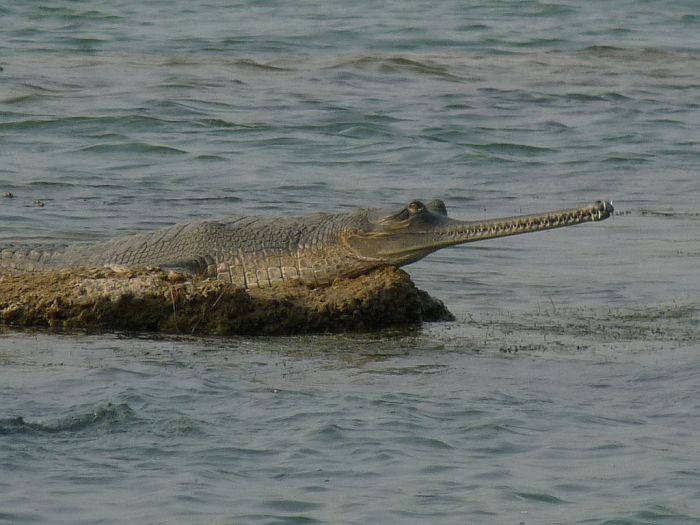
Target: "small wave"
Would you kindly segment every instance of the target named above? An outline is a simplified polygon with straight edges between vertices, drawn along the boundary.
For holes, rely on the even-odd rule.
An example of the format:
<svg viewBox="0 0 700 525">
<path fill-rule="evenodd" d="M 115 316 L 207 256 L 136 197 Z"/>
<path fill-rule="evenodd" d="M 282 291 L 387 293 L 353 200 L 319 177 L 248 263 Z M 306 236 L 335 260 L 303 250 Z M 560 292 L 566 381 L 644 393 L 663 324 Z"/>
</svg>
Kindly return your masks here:
<svg viewBox="0 0 700 525">
<path fill-rule="evenodd" d="M 282 72 L 293 71 L 293 69 L 288 67 L 284 67 L 267 63 L 263 63 L 250 59 L 243 59 L 237 60 L 234 64 L 240 68 L 250 69 L 263 71 L 270 72 Z"/>
<path fill-rule="evenodd" d="M 257 146 L 262 147 L 294 146 L 299 146 L 307 144 L 303 139 L 299 138 L 283 136 L 274 136 L 276 137 L 264 138 L 256 138 L 246 141 Z"/>
<path fill-rule="evenodd" d="M 619 47 L 607 45 L 592 45 L 584 48 L 581 52 L 581 54 L 594 56 L 605 57 L 619 57 L 624 55 L 629 52 L 626 49 Z"/>
<path fill-rule="evenodd" d="M 321 504 L 313 502 L 306 502 L 296 499 L 293 500 L 289 499 L 283 500 L 268 500 L 263 502 L 264 505 L 278 511 L 288 512 L 293 514 L 307 512 L 322 508 Z M 313 523 L 317 521 L 306 518 L 304 521 L 298 521 L 298 523 Z"/>
<path fill-rule="evenodd" d="M 0 99 L 0 103 L 7 105 L 20 104 L 37 100 L 41 98 L 41 96 L 37 94 L 32 93 L 30 94 L 16 95 L 2 99 Z"/>
<path fill-rule="evenodd" d="M 395 439 L 394 441 L 403 445 L 421 449 L 429 449 L 436 450 L 434 449 L 450 450 L 455 448 L 441 439 L 426 437 L 412 435 L 410 436 L 403 436 Z"/>
<path fill-rule="evenodd" d="M 526 500 L 530 500 L 538 503 L 559 504 L 565 504 L 570 502 L 561 499 L 553 495 L 540 492 L 515 492 L 515 496 L 522 499 Z"/>
<path fill-rule="evenodd" d="M 314 182 L 301 182 L 297 184 L 283 184 L 276 186 L 277 190 L 281 192 L 290 191 L 327 191 L 329 187 L 328 183 L 324 181 L 318 181 Z"/>
<path fill-rule="evenodd" d="M 637 61 L 648 62 L 669 61 L 676 57 L 680 57 L 680 55 L 671 51 L 655 48 L 646 48 L 636 49 L 605 45 L 595 45 L 584 48 L 580 53 L 585 56 L 590 56 L 598 58 L 604 58 L 625 61 Z"/>
<path fill-rule="evenodd" d="M 523 49 L 537 48 L 548 49 L 554 47 L 564 46 L 567 42 L 567 40 L 563 38 L 546 38 L 532 38 L 527 40 L 523 42 L 518 42 L 515 47 Z"/>
<path fill-rule="evenodd" d="M 98 427 L 111 427 L 123 425 L 125 421 L 133 418 L 133 411 L 128 405 L 124 404 L 115 405 L 109 402 L 88 410 L 83 409 L 48 422 L 36 422 L 26 421 L 22 416 L 0 419 L 0 435 L 10 434 L 43 433 L 47 434 L 69 432 L 78 432 Z"/>
<path fill-rule="evenodd" d="M 365 121 L 340 121 L 314 127 L 314 129 L 330 135 L 336 135 L 353 138 L 362 138 L 392 135 L 392 131 L 383 125 Z M 305 129 L 309 129 L 307 126 Z"/>
<path fill-rule="evenodd" d="M 61 7 L 39 6 L 36 10 L 33 16 L 40 19 L 43 18 L 73 21 L 75 20 L 88 21 L 104 21 L 121 20 L 122 17 L 111 14 L 104 13 L 93 9 L 83 10 L 75 9 L 67 7 Z"/>
<path fill-rule="evenodd" d="M 217 155 L 205 154 L 196 156 L 194 160 L 198 161 L 207 162 L 230 162 L 230 159 Z"/>
<path fill-rule="evenodd" d="M 486 31 L 491 29 L 491 27 L 487 25 L 479 23 L 471 23 L 473 24 L 468 24 L 456 27 L 455 30 L 459 32 L 471 32 Z"/>
<path fill-rule="evenodd" d="M 644 157 L 637 155 L 622 156 L 618 155 L 611 155 L 602 160 L 604 163 L 619 164 L 646 164 L 654 162 L 654 160 L 651 156 Z"/>
<path fill-rule="evenodd" d="M 451 72 L 448 66 L 425 58 L 421 60 L 399 56 L 388 57 L 378 56 L 364 56 L 327 67 L 326 69 L 341 69 L 352 68 L 361 70 L 366 69 L 377 70 L 381 73 L 389 74 L 410 72 L 430 76 L 461 81 L 463 78 Z"/>
<path fill-rule="evenodd" d="M 54 127 L 59 123 L 63 123 L 66 119 L 27 119 L 23 120 L 19 120 L 0 123 L 0 130 L 11 131 L 38 131 L 43 128 L 50 128 Z M 31 95 L 24 97 L 18 97 L 17 101 L 26 99 L 31 97 Z"/>
<path fill-rule="evenodd" d="M 546 154 L 555 152 L 555 150 L 551 148 L 541 147 L 521 144 L 509 143 L 489 143 L 491 144 L 477 145 L 471 145 L 471 148 L 481 151 L 485 151 L 490 153 L 499 154 L 519 155 L 532 156 Z"/>
<path fill-rule="evenodd" d="M 233 122 L 218 118 L 206 118 L 195 121 L 195 123 L 202 127 L 218 129 L 233 129 L 243 131 L 263 131 L 269 129 L 270 125 L 259 123 L 247 123 L 245 124 Z"/>
<path fill-rule="evenodd" d="M 174 147 L 162 145 L 157 145 L 140 142 L 111 144 L 109 143 L 97 144 L 78 149 L 78 151 L 93 153 L 115 153 L 165 155 L 181 155 L 189 153 Z"/>
<path fill-rule="evenodd" d="M 28 183 L 27 186 L 38 187 L 62 187 L 71 188 L 77 186 L 85 186 L 85 184 L 77 184 L 69 182 L 59 181 L 36 180 Z"/>
<path fill-rule="evenodd" d="M 204 119 L 209 118 L 209 115 L 234 109 L 233 105 L 227 103 L 210 100 L 205 100 L 198 98 L 191 99 L 171 100 L 164 100 L 152 103 L 152 109 L 166 115 L 176 114 L 179 118 L 183 118 L 183 115 L 199 116 Z"/>
<path fill-rule="evenodd" d="M 630 98 L 617 92 L 611 92 L 607 93 L 598 94 L 580 93 L 568 93 L 562 96 L 562 98 L 575 102 L 588 102 L 609 101 L 613 101 L 613 102 L 630 100 Z"/>
<path fill-rule="evenodd" d="M 91 49 L 99 47 L 108 42 L 108 41 L 101 39 L 96 38 L 80 37 L 71 37 L 69 38 L 61 38 L 60 40 L 62 44 L 66 44 L 74 46 L 78 48 L 85 49 Z"/>
<path fill-rule="evenodd" d="M 167 120 L 139 115 L 125 115 L 124 116 L 90 117 L 37 118 L 31 118 L 0 123 L 0 130 L 15 131 L 29 131 L 33 132 L 43 130 L 68 129 L 72 131 L 87 127 L 102 132 L 106 128 L 113 130 L 117 127 L 122 127 L 130 131 L 159 129 L 172 123 Z"/>
<path fill-rule="evenodd" d="M 641 215 L 645 216 L 667 218 L 677 218 L 690 219 L 695 220 L 700 219 L 700 212 L 677 211 L 670 209 L 665 210 L 663 209 L 656 209 L 642 208 L 640 211 Z"/>
<path fill-rule="evenodd" d="M 195 203 L 218 202 L 241 202 L 244 200 L 239 197 L 231 195 L 222 195 L 213 197 L 209 196 L 195 197 L 183 197 L 179 198 L 157 199 L 158 202 L 179 203 Z"/>
</svg>

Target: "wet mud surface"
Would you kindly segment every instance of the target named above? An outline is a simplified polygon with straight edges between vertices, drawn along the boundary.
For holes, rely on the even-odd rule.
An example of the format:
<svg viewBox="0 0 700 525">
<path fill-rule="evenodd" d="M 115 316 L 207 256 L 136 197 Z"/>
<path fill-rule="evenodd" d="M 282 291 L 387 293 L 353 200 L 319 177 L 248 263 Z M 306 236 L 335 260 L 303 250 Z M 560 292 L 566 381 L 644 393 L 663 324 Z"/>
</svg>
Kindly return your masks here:
<svg viewBox="0 0 700 525">
<path fill-rule="evenodd" d="M 155 269 L 83 268 L 0 277 L 0 323 L 15 327 L 41 327 L 60 330 L 104 330 L 143 331 L 205 335 L 273 335 L 373 330 L 391 326 L 416 325 L 426 321 L 441 321 L 454 319 L 443 303 L 417 288 L 405 272 L 389 267 L 357 278 L 340 280 L 329 287 L 311 289 L 303 286 L 293 286 L 264 290 L 244 290 L 219 281 L 196 279 Z"/>
</svg>

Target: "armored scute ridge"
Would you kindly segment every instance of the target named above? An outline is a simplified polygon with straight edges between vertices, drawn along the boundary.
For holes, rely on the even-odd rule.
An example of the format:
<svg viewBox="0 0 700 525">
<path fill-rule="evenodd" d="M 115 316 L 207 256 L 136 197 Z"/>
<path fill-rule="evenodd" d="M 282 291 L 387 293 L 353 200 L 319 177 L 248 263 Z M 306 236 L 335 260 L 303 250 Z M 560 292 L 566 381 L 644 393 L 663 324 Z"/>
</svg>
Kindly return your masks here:
<svg viewBox="0 0 700 525">
<path fill-rule="evenodd" d="M 612 202 L 599 201 L 583 207 L 537 214 L 478 221 L 462 221 L 449 218 L 444 202 L 436 200 L 426 204 L 416 200 L 398 209 L 362 209 L 340 214 L 319 213 L 301 217 L 278 219 L 259 217 L 242 217 L 180 224 L 151 232 L 100 242 L 68 245 L 6 246 L 1 250 L 0 273 L 13 273 L 108 265 L 132 267 L 154 266 L 222 280 L 243 288 L 268 288 L 290 283 L 300 283 L 311 287 L 327 285 L 338 279 L 358 276 L 385 266 L 399 267 L 412 263 L 441 248 L 487 239 L 534 232 L 606 219 L 613 213 Z"/>
</svg>

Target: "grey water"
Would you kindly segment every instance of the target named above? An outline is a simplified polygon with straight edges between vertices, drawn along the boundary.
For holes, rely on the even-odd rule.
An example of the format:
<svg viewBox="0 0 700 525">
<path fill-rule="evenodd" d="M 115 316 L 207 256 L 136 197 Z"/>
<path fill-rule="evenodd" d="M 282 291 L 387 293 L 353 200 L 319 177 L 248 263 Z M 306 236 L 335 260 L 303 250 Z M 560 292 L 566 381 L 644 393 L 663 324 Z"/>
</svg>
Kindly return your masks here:
<svg viewBox="0 0 700 525">
<path fill-rule="evenodd" d="M 700 204 L 700 13 L 691 0 L 432 2 L 356 2 L 59 0 L 48 3 L 9 0 L 0 5 L 0 195 L 0 242 L 95 240 L 200 218 L 253 213 L 275 216 L 403 204 L 414 199 L 443 198 L 455 218 L 485 218 L 569 207 L 612 198 L 618 213 L 606 222 L 443 250 L 407 268 L 415 282 L 448 305 L 458 320 L 372 334 L 264 338 L 202 338 L 125 334 L 58 334 L 4 329 L 0 335 L 0 523 L 105 524 L 297 524 L 306 523 L 700 524 Z"/>
</svg>

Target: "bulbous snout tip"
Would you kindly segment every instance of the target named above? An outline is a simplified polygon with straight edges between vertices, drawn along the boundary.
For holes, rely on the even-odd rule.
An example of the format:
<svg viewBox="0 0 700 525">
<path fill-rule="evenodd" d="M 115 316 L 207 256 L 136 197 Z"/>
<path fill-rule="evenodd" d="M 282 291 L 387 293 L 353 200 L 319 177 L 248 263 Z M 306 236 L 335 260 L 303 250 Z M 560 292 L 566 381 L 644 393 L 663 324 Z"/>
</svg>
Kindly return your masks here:
<svg viewBox="0 0 700 525">
<path fill-rule="evenodd" d="M 595 205 L 597 208 L 597 213 L 595 217 L 596 220 L 602 220 L 607 218 L 613 215 L 614 211 L 613 200 L 600 200 L 595 203 Z"/>
</svg>

